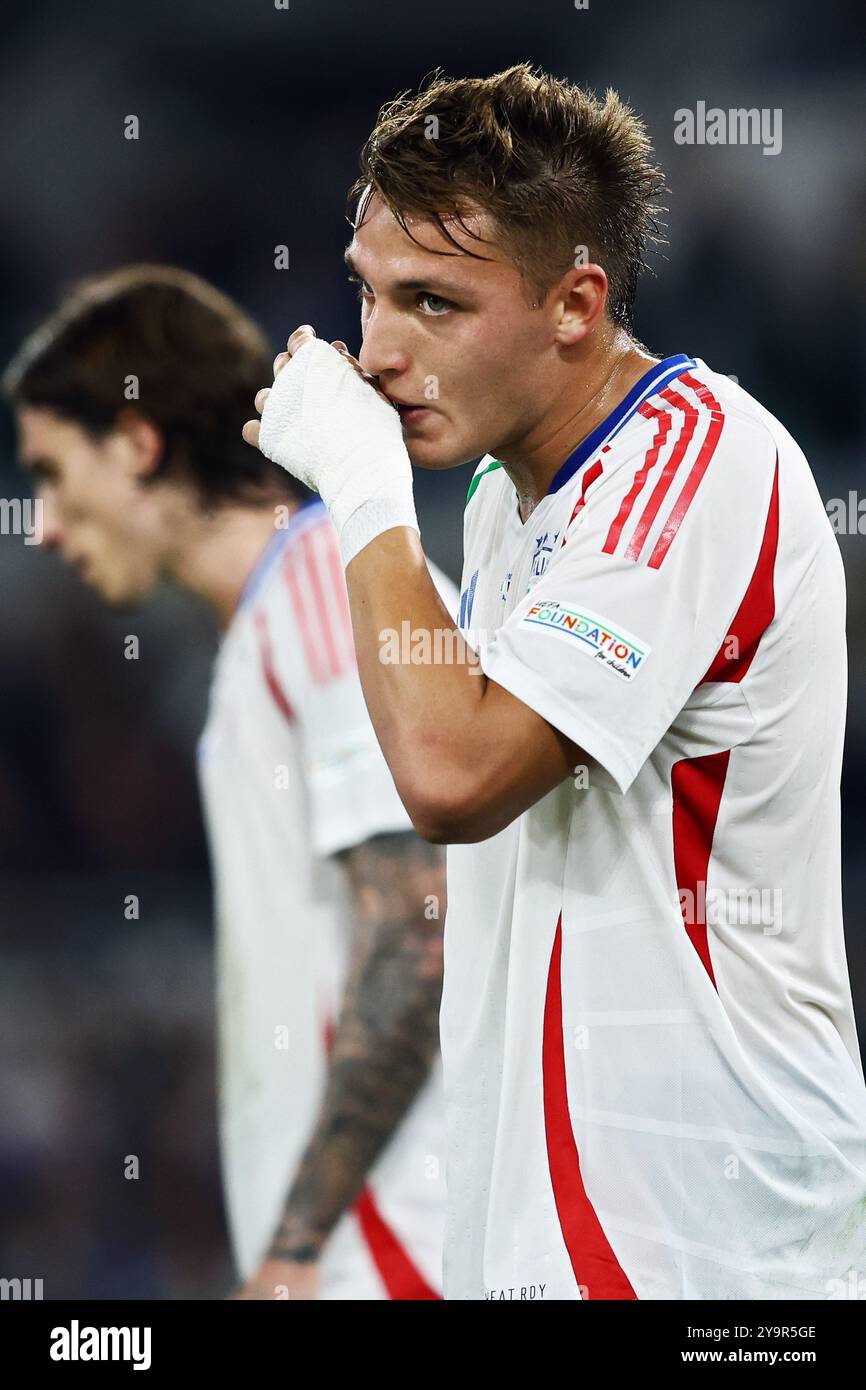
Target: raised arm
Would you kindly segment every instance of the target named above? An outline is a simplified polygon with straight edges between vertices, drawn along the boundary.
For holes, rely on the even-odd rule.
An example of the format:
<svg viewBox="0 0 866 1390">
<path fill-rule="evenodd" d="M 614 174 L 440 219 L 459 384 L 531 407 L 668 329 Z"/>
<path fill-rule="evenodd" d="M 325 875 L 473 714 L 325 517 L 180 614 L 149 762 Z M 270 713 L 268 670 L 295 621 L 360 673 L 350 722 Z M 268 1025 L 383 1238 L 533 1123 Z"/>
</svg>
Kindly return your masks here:
<svg viewBox="0 0 866 1390">
<path fill-rule="evenodd" d="M 447 663 L 393 663 L 381 660 L 382 634 L 408 620 L 414 636 L 428 634 L 447 629 L 459 649 L 464 645 L 428 574 L 417 527 L 410 465 L 396 411 L 362 374 L 356 361 L 303 326 L 289 337 L 287 352 L 277 357 L 275 388 L 261 390 L 255 400 L 263 421 L 251 421 L 244 427 L 244 438 L 323 496 L 338 533 L 346 572 L 360 674 L 372 722 L 402 799 L 420 836 L 437 843 L 483 840 L 496 833 L 563 780 L 582 757 L 574 745 L 544 719 L 465 659 Z"/>
<path fill-rule="evenodd" d="M 378 536 L 351 561 L 346 572 L 360 676 L 371 719 L 401 797 L 420 835 L 433 842 L 450 843 L 480 841 L 498 832 L 570 774 L 581 754 L 559 731 L 483 673 L 455 627 L 430 578 L 417 532 L 400 526 Z M 430 632 L 429 651 L 437 650 L 436 630 L 454 633 L 448 640 L 462 648 L 456 661 L 424 664 L 382 662 L 382 634 L 399 628 L 408 617 L 413 633 Z"/>
</svg>

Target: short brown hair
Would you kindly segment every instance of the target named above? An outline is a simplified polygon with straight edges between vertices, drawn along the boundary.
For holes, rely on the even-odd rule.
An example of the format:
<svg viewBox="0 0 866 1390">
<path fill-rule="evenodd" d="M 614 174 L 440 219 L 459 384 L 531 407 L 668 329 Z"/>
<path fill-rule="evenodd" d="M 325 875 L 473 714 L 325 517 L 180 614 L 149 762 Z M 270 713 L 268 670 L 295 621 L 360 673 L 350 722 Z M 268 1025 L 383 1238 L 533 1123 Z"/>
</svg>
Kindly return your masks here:
<svg viewBox="0 0 866 1390">
<path fill-rule="evenodd" d="M 630 329 L 637 283 L 649 244 L 661 240 L 658 198 L 665 187 L 643 121 L 609 89 L 603 103 L 592 94 L 522 63 L 487 78 L 447 79 L 438 68 L 417 95 L 402 94 L 384 106 L 360 156 L 361 173 L 348 193 L 350 202 L 367 191 L 379 194 L 408 235 L 407 214 L 429 215 L 453 245 L 458 246 L 443 219 L 454 216 L 471 236 L 463 220 L 474 204 L 490 214 L 497 241 L 515 263 L 533 297 L 542 299 L 574 262 L 577 246 L 586 246 L 590 259 L 605 268 L 609 283 L 607 312 L 614 322 Z M 358 206 L 358 221 L 363 221 L 366 199 Z"/>
<path fill-rule="evenodd" d="M 262 332 L 238 304 L 193 273 L 173 267 L 139 264 L 97 274 L 75 283 L 52 315 L 29 336 L 6 371 L 2 389 L 13 406 L 45 407 L 81 426 L 97 439 L 113 430 L 120 410 L 135 408 L 161 431 L 166 443 L 161 460 L 149 482 L 179 476 L 195 485 L 205 507 L 231 501 L 254 504 L 294 493 L 293 480 L 240 438 L 242 426 L 253 414 L 254 394 L 272 378 L 272 353 Z M 132 375 L 138 379 L 135 399 L 125 396 L 125 384 Z M 299 483 L 296 491 L 310 495 Z"/>
</svg>

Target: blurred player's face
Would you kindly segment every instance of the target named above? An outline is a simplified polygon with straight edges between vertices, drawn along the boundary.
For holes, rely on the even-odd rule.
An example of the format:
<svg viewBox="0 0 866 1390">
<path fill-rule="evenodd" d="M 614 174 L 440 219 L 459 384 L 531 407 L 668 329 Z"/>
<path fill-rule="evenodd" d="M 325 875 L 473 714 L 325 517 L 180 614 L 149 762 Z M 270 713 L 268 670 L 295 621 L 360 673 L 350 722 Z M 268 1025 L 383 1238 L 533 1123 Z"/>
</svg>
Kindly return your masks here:
<svg viewBox="0 0 866 1390">
<path fill-rule="evenodd" d="M 56 550 L 107 603 L 124 606 L 145 598 L 161 576 L 161 557 L 165 544 L 165 516 L 159 486 L 149 490 L 141 486 L 141 446 L 134 436 L 119 430 L 95 442 L 80 426 L 43 408 L 23 407 L 18 413 L 20 460 L 32 477 L 42 507 L 43 543 Z"/>
<path fill-rule="evenodd" d="M 461 245 L 491 259 L 482 260 L 456 251 L 438 227 L 427 218 L 406 219 L 417 242 L 405 233 L 387 206 L 374 194 L 348 248 L 347 262 L 361 282 L 363 343 L 358 359 L 391 399 L 415 408 L 401 410 L 404 439 L 413 464 L 432 469 L 455 467 L 486 452 L 520 454 L 521 442 L 536 434 L 563 390 L 563 347 L 559 298 L 555 290 L 537 310 L 529 306 L 526 287 L 513 263 L 494 244 L 480 245 L 453 223 L 451 230 Z M 469 224 L 490 243 L 492 233 L 484 214 Z"/>
</svg>

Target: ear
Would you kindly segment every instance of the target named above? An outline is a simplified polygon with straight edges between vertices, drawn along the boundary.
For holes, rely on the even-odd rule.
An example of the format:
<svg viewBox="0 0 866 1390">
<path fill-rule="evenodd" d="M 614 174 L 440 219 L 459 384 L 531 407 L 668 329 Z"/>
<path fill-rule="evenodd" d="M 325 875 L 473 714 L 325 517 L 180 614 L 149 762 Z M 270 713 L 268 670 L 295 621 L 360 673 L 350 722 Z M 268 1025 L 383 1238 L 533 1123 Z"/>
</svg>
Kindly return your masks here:
<svg viewBox="0 0 866 1390">
<path fill-rule="evenodd" d="M 589 336 L 603 319 L 607 302 L 608 283 L 606 273 L 600 265 L 590 263 L 572 268 L 563 277 L 557 290 L 555 339 L 560 346 L 571 347 L 581 342 Z"/>
<path fill-rule="evenodd" d="M 123 441 L 125 459 L 130 476 L 140 480 L 152 475 L 162 458 L 165 442 L 163 432 L 143 415 L 131 408 L 119 411 L 115 421 L 115 432 Z"/>
</svg>

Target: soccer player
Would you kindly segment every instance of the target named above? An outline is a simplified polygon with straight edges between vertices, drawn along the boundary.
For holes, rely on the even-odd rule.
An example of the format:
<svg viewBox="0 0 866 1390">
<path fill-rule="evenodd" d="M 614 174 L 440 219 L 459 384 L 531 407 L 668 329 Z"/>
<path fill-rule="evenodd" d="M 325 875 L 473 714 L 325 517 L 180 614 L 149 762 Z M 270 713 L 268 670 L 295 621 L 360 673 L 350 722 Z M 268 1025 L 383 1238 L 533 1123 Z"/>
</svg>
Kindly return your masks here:
<svg viewBox="0 0 866 1390">
<path fill-rule="evenodd" d="M 442 1037 L 448 1133 L 447 1297 L 466 1299 L 821 1299 L 847 1296 L 866 1259 L 866 1099 L 848 979 L 841 918 L 839 785 L 845 704 L 845 591 L 840 554 L 805 457 L 783 425 L 739 386 L 691 354 L 653 355 L 633 335 L 634 287 L 655 226 L 659 179 L 643 123 L 611 92 L 602 100 L 521 64 L 487 79 L 442 79 L 385 107 L 362 153 L 354 234 L 346 256 L 362 297 L 360 362 L 298 328 L 244 436 L 323 495 L 340 534 L 364 694 L 398 789 L 421 835 L 449 846 Z M 460 640 L 428 575 L 414 515 L 410 464 L 445 469 L 482 455 L 466 499 L 460 659 L 420 664 L 378 658 L 406 619 L 414 632 Z"/>
<path fill-rule="evenodd" d="M 375 739 L 358 680 L 345 585 L 333 528 L 321 501 L 240 440 L 250 395 L 272 363 L 263 335 L 237 305 L 192 274 L 145 265 L 99 275 L 78 285 L 22 349 L 5 378 L 19 425 L 21 459 L 43 500 L 43 537 L 112 606 L 138 602 L 164 578 L 208 602 L 222 630 L 199 763 L 216 889 L 220 1139 L 229 1226 L 243 1298 L 420 1299 L 441 1297 L 444 1132 L 438 1048 L 445 854 L 415 835 Z M 457 591 L 436 575 L 448 602 Z"/>
</svg>

